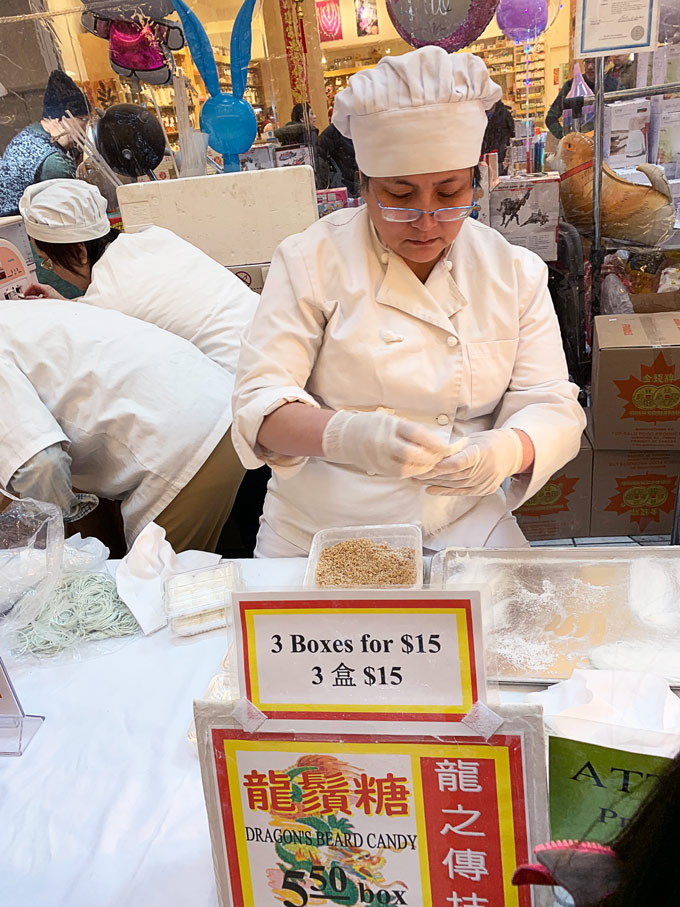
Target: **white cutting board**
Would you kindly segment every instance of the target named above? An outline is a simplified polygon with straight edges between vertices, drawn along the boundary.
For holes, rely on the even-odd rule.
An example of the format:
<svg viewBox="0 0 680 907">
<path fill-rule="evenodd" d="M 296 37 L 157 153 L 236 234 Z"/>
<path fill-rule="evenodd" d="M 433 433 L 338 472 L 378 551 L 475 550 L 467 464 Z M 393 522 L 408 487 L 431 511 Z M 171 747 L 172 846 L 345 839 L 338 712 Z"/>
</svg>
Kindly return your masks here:
<svg viewBox="0 0 680 907">
<path fill-rule="evenodd" d="M 151 224 L 167 228 L 188 241 L 225 266 L 243 265 L 249 263 L 269 262 L 278 244 L 289 235 L 302 231 L 318 219 L 318 213 L 314 173 L 310 166 L 296 166 L 125 185 L 118 187 L 117 194 L 125 231 L 132 233 Z"/>
</svg>

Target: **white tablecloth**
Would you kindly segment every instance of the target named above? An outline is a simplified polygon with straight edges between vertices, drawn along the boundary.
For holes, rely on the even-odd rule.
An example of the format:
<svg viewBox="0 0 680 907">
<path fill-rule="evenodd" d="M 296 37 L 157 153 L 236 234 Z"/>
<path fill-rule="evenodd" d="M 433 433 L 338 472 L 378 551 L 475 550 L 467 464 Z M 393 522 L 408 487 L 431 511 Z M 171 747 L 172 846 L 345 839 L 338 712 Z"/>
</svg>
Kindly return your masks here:
<svg viewBox="0 0 680 907">
<path fill-rule="evenodd" d="M 51 666 L 12 668 L 12 678 L 25 712 L 46 715 L 46 720 L 21 758 L 0 758 L 0 907 L 214 907 L 217 901 L 198 757 L 187 738 L 194 699 L 202 697 L 212 676 L 217 673 L 229 642 L 226 630 L 183 639 L 166 630 L 125 643 L 112 654 Z M 242 569 L 248 586 L 288 586 L 302 581 L 306 559 L 291 559 L 283 561 L 242 561 Z"/>
</svg>

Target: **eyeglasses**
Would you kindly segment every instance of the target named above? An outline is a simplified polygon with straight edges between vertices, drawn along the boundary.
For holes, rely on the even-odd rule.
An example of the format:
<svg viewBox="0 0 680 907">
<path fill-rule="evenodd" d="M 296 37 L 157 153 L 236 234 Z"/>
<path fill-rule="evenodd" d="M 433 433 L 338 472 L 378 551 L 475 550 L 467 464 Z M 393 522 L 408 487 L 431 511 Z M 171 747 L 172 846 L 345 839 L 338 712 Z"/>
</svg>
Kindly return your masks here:
<svg viewBox="0 0 680 907">
<path fill-rule="evenodd" d="M 391 207 L 383 205 L 378 198 L 372 183 L 373 190 L 384 220 L 391 222 L 414 222 L 418 220 L 424 215 L 431 215 L 437 222 L 451 222 L 463 219 L 467 217 L 479 208 L 475 201 L 476 195 L 476 179 L 473 179 L 473 195 L 472 204 L 427 210 L 405 207 Z"/>
<path fill-rule="evenodd" d="M 40 259 L 40 263 L 43 269 L 54 273 L 54 264 L 50 258 L 45 257 Z"/>
</svg>

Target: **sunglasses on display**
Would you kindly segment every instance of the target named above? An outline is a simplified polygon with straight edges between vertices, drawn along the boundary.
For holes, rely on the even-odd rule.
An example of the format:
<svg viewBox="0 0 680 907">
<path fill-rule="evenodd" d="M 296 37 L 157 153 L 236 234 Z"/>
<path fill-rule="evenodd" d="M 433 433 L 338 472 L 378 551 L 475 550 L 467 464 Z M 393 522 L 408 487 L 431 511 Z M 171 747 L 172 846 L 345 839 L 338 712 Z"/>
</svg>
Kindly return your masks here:
<svg viewBox="0 0 680 907">
<path fill-rule="evenodd" d="M 466 218 L 479 207 L 476 203 L 476 178 L 473 182 L 473 195 L 472 204 L 427 210 L 405 207 L 393 207 L 382 205 L 373 186 L 373 190 L 384 220 L 391 222 L 414 222 L 418 220 L 424 215 L 431 215 L 437 222 L 452 222 Z"/>
</svg>

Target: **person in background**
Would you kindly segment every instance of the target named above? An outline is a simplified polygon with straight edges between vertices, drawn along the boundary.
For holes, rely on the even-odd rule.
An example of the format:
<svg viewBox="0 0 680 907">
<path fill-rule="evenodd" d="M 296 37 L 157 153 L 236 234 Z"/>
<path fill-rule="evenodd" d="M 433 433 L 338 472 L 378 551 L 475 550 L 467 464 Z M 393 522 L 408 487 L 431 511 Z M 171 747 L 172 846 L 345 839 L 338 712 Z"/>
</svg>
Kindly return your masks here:
<svg viewBox="0 0 680 907">
<path fill-rule="evenodd" d="M 316 149 L 318 133 L 316 126 L 316 116 L 312 110 L 309 102 L 305 104 L 298 103 L 292 109 L 290 122 L 281 127 L 274 130 L 275 135 L 282 145 L 291 145 L 309 143 Z M 305 112 L 308 116 L 306 121 Z"/>
<path fill-rule="evenodd" d="M 319 152 L 318 139 L 319 131 L 316 127 L 316 116 L 308 102 L 304 104 L 297 104 L 293 107 L 290 122 L 273 132 L 283 146 L 290 145 L 305 144 L 311 149 L 317 189 L 329 188 L 329 168 L 326 162 Z"/>
<path fill-rule="evenodd" d="M 318 149 L 319 155 L 326 163 L 330 173 L 334 170 L 339 173 L 343 185 L 347 190 L 350 197 L 355 198 L 360 195 L 359 173 L 352 141 L 341 134 L 335 125 L 331 124 L 320 135 L 318 141 Z"/>
<path fill-rule="evenodd" d="M 561 139 L 564 135 L 561 119 L 565 104 L 565 100 L 572 86 L 573 78 L 569 78 L 565 81 L 551 105 L 546 115 L 545 122 L 546 127 L 557 139 Z M 579 61 L 584 79 L 590 89 L 594 91 L 595 69 L 595 60 L 590 58 Z M 619 80 L 606 70 L 605 75 L 604 92 L 617 90 L 620 86 Z"/>
<path fill-rule="evenodd" d="M 109 227 L 106 201 L 97 188 L 89 183 L 60 179 L 40 183 L 28 188 L 21 199 L 19 207 L 27 233 L 36 245 L 43 264 L 81 290 L 80 302 L 102 309 L 112 309 L 156 325 L 188 340 L 229 374 L 229 398 L 232 392 L 242 333 L 255 311 L 259 297 L 231 272 L 194 246 L 167 229 L 152 225 L 132 234 L 123 234 Z M 25 290 L 25 296 L 63 298 L 49 286 L 34 284 Z"/>
<path fill-rule="evenodd" d="M 515 130 L 515 123 L 510 109 L 500 99 L 487 114 L 488 121 L 482 145 L 482 154 L 497 152 L 498 156 L 498 162 L 499 174 L 503 175 L 507 173 L 507 167 L 505 163 L 506 152 L 511 140 L 514 136 Z"/>
<path fill-rule="evenodd" d="M 521 547 L 527 544 L 512 513 L 577 453 L 585 421 L 576 386 L 569 381 L 559 328 L 547 284 L 547 266 L 536 254 L 507 242 L 498 232 L 470 218 L 476 207 L 476 171 L 489 110 L 502 94 L 479 57 L 430 46 L 398 56 L 385 56 L 374 69 L 357 72 L 336 99 L 333 123 L 354 145 L 365 206 L 332 212 L 302 233 L 286 238 L 276 250 L 256 315 L 244 334 L 235 385 L 233 434 L 235 448 L 249 470 L 267 464 L 273 467 L 255 554 L 278 557 L 307 555 L 314 534 L 323 528 L 416 522 L 422 526 L 425 547 Z"/>
<path fill-rule="evenodd" d="M 85 127 L 89 117 L 90 109 L 88 99 L 69 76 L 59 70 L 54 70 L 49 77 L 43 101 L 43 116 L 41 121 L 27 126 L 9 142 L 0 161 L 0 216 L 14 215 L 18 213 L 19 200 L 28 186 L 36 182 L 58 178 L 75 178 L 77 162 L 76 147 L 64 124 L 67 111 Z"/>
<path fill-rule="evenodd" d="M 269 140 L 270 137 L 274 137 L 274 133 L 276 125 L 275 115 L 272 107 L 267 108 L 267 109 L 261 130 L 261 135 L 264 140 Z"/>
<path fill-rule="evenodd" d="M 0 483 L 19 497 L 31 497 L 59 505 L 66 521 L 81 519 L 101 498 L 120 502 L 126 540 L 128 547 L 151 520 L 163 527 L 174 550 L 198 549 L 214 551 L 244 474 L 230 440 L 232 378 L 188 341 L 135 318 L 71 301 L 39 299 L 0 302 Z"/>
</svg>

